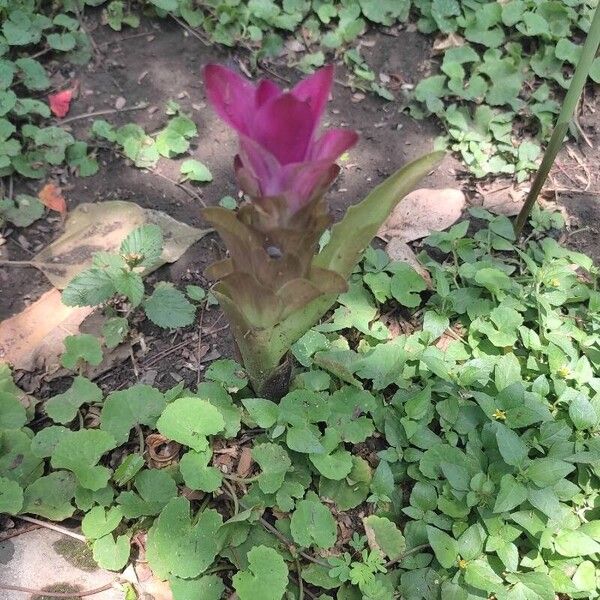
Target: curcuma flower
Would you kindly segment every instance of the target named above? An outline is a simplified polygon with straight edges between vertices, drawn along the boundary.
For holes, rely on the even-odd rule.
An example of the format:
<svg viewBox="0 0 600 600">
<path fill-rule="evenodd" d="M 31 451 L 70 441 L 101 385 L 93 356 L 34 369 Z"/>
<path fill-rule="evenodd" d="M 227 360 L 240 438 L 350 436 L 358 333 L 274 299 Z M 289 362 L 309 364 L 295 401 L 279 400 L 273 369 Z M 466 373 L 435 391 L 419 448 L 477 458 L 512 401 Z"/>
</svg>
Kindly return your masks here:
<svg viewBox="0 0 600 600">
<path fill-rule="evenodd" d="M 318 135 L 318 127 L 330 94 L 333 78 L 333 66 L 324 67 L 299 83 L 288 93 L 271 81 L 262 80 L 256 85 L 223 66 L 211 64 L 205 67 L 204 76 L 207 97 L 220 117 L 237 131 L 241 147 L 235 161 L 236 174 L 243 190 L 255 201 L 276 197 L 284 199 L 288 211 L 292 215 L 323 194 L 338 174 L 340 168 L 334 163 L 344 152 L 356 143 L 358 136 L 353 130 L 330 129 Z"/>
</svg>

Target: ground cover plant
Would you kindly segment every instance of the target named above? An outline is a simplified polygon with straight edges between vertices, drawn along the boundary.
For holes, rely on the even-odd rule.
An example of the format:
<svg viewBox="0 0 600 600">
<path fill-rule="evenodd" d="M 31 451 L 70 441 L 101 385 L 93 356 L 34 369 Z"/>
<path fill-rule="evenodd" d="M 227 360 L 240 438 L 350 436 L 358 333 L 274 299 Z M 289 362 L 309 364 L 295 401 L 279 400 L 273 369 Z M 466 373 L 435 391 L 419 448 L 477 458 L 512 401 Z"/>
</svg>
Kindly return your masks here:
<svg viewBox="0 0 600 600">
<path fill-rule="evenodd" d="M 381 250 L 369 249 L 329 320 L 311 330 L 293 346 L 299 366 L 291 390 L 278 404 L 252 395 L 243 369 L 228 359 L 212 363 L 197 390 L 178 386 L 166 392 L 141 384 L 105 395 L 84 374 L 93 357 L 71 341 L 62 364 L 80 370 L 67 391 L 48 400 L 42 409 L 24 408 L 7 366 L 2 371 L 2 434 L 0 511 L 10 514 L 28 513 L 56 520 L 83 513 L 82 529 L 100 566 L 120 571 L 130 559 L 132 534 L 148 530 L 146 543 L 135 545 L 159 577 L 170 581 L 175 599 L 225 597 L 227 588 L 243 599 L 253 597 L 434 598 L 591 598 L 598 596 L 597 560 L 600 549 L 598 482 L 600 410 L 595 373 L 599 362 L 597 269 L 586 256 L 568 250 L 543 232 L 534 233 L 526 246 L 516 248 L 510 220 L 472 209 L 479 226 L 469 232 L 468 220 L 429 237 L 421 259 L 433 277 L 428 282 L 403 263 L 392 262 Z M 154 430 L 176 446 L 160 469 L 144 453 L 144 438 Z M 218 468 L 218 451 L 228 447 L 253 458 L 242 473 Z M 78 416 L 96 408 L 99 427 L 87 427 Z M 397 321 L 405 322 L 407 334 L 390 335 Z"/>
<path fill-rule="evenodd" d="M 338 172 L 335 162 L 357 140 L 350 128 L 315 133 L 331 88 L 332 69 L 323 68 L 285 93 L 271 81 L 254 86 L 230 71 L 213 65 L 206 70 L 207 99 L 241 137 L 235 171 L 245 195 L 227 196 L 203 213 L 222 236 L 230 255 L 207 271 L 220 283 L 201 285 L 190 266 L 176 284 L 152 276 L 174 234 L 144 220 L 109 251 L 91 251 L 88 264 L 61 292 L 65 306 L 98 308 L 105 320 L 100 332 L 67 335 L 59 365 L 28 377 L 0 362 L 0 529 L 25 520 L 59 521 L 101 568 L 116 572 L 113 586 L 125 600 L 141 600 L 149 590 L 125 568 L 152 570 L 151 583 L 165 580 L 164 599 L 329 600 L 459 599 L 531 600 L 593 598 L 600 596 L 600 379 L 598 268 L 586 254 L 574 251 L 561 214 L 534 206 L 521 241 L 509 219 L 475 206 L 449 230 L 432 233 L 419 248 L 419 270 L 368 244 L 395 202 L 438 162 L 437 154 L 414 162 L 387 179 L 333 228 L 322 196 Z M 186 32 L 245 50 L 254 69 L 291 42 L 284 32 L 297 32 L 305 48 L 287 54 L 288 64 L 308 72 L 333 55 L 349 67 L 343 83 L 390 100 L 394 97 L 362 58 L 360 35 L 373 23 L 391 29 L 411 20 L 443 45 L 442 72 L 418 85 L 410 110 L 455 120 L 447 140 L 477 174 L 500 171 L 523 179 L 540 151 L 522 137 L 540 125 L 540 142 L 549 134 L 560 86 L 567 83 L 580 51 L 571 44 L 571 60 L 558 56 L 588 28 L 592 5 L 579 2 L 405 2 L 269 0 L 94 2 L 108 28 L 138 27 L 142 15 L 172 20 Z M 195 144 L 205 124 L 171 100 L 158 128 L 112 120 L 113 108 L 91 123 L 86 143 L 59 121 L 47 128 L 47 116 L 66 117 L 74 91 L 49 85 L 66 55 L 85 58 L 98 45 L 86 34 L 83 1 L 49 7 L 31 2 L 0 2 L 0 105 L 8 108 L 0 124 L 7 133 L 0 151 L 4 200 L 0 200 L 0 239 L 28 249 L 20 229 L 42 219 L 45 205 L 72 219 L 58 186 L 48 182 L 37 198 L 24 180 L 93 175 L 108 152 L 128 160 L 135 175 L 167 165 L 182 177 L 167 180 L 187 193 L 199 211 L 204 199 L 197 186 L 211 182 L 214 174 L 196 158 Z M 195 375 L 173 386 L 155 382 L 147 366 L 188 350 L 192 327 L 197 333 Z M 215 329 L 202 326 L 219 300 L 243 359 L 236 363 L 234 350 L 202 363 L 204 340 Z M 106 379 L 96 371 L 114 350 L 125 347 L 133 375 Z M 157 329 L 169 348 L 139 365 L 132 345 Z M 65 279 L 50 251 L 44 270 Z M 32 266 L 33 260 L 1 261 L 10 268 Z M 18 588 L 1 580 L 0 592 L 17 593 Z M 562 141 L 568 114 L 554 136 Z M 501 89 L 493 83 L 507 77 L 512 85 Z M 530 68 L 540 77 L 528 86 Z"/>
</svg>

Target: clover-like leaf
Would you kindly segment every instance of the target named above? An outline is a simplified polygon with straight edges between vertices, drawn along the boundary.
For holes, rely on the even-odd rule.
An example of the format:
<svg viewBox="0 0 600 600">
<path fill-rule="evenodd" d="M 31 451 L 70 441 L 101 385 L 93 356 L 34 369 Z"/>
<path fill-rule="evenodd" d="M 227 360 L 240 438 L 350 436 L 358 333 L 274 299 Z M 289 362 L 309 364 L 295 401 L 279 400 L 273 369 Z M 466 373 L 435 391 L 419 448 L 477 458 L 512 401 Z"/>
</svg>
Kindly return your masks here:
<svg viewBox="0 0 600 600">
<path fill-rule="evenodd" d="M 82 531 L 86 538 L 93 539 L 98 539 L 106 536 L 117 528 L 123 519 L 123 515 L 121 507 L 117 506 L 112 507 L 107 511 L 101 506 L 95 506 L 90 511 L 85 514 L 81 524 Z"/>
<path fill-rule="evenodd" d="M 190 517 L 190 505 L 188 500 L 179 496 L 170 500 L 149 530 L 146 549 L 148 562 L 155 574 L 165 580 L 169 575 L 187 579 L 196 577 L 205 571 L 213 562 L 220 548 L 220 544 L 217 534 L 222 524 L 222 518 L 215 510 L 206 509 L 193 522 Z"/>
<path fill-rule="evenodd" d="M 222 386 L 215 382 L 206 381 L 199 384 L 196 392 L 196 396 L 209 402 L 218 409 L 224 419 L 225 423 L 223 436 L 227 438 L 234 438 L 240 430 L 241 422 L 241 408 L 235 404 L 227 391 Z"/>
<path fill-rule="evenodd" d="M 73 381 L 72 385 L 66 392 L 57 395 L 49 399 L 46 403 L 45 408 L 48 415 L 54 422 L 66 424 L 72 421 L 77 415 L 79 408 L 84 404 L 92 404 L 100 402 L 103 396 L 102 391 L 98 386 L 88 379 L 78 375 Z"/>
<path fill-rule="evenodd" d="M 16 482 L 0 476 L 0 514 L 16 515 L 20 512 L 23 505 L 23 491 L 20 485 Z"/>
<path fill-rule="evenodd" d="M 235 574 L 233 578 L 233 586 L 241 600 L 282 600 L 288 581 L 288 569 L 282 556 L 272 548 L 261 545 L 253 547 L 248 553 L 248 569 Z"/>
<path fill-rule="evenodd" d="M 61 361 L 62 366 L 68 369 L 74 369 L 83 361 L 95 366 L 101 363 L 103 356 L 99 340 L 94 335 L 88 334 L 79 334 L 66 337 L 64 341 L 65 348 L 65 352 L 62 356 Z"/>
<path fill-rule="evenodd" d="M 18 429 L 22 427 L 26 424 L 27 420 L 26 412 L 24 407 L 21 403 L 16 395 L 7 391 L 0 391 L 0 429 Z"/>
<path fill-rule="evenodd" d="M 391 287 L 391 294 L 398 302 L 404 306 L 412 308 L 419 306 L 421 299 L 419 293 L 425 290 L 428 287 L 422 277 L 411 267 L 405 263 L 395 263 L 394 268 L 394 274 L 390 283 Z"/>
<path fill-rule="evenodd" d="M 173 595 L 173 600 L 221 600 L 225 591 L 225 587 L 222 580 L 215 574 L 203 576 L 197 579 L 186 580 L 174 577 L 169 580 L 171 591 Z"/>
<path fill-rule="evenodd" d="M 92 547 L 94 559 L 101 568 L 113 571 L 119 571 L 123 569 L 127 563 L 129 559 L 131 548 L 130 541 L 131 539 L 129 535 L 120 535 L 115 539 L 112 533 L 96 540 Z"/>
<path fill-rule="evenodd" d="M 246 374 L 240 365 L 236 361 L 229 359 L 222 359 L 213 362 L 207 369 L 205 375 L 206 379 L 222 384 L 229 393 L 234 393 L 245 387 L 248 381 Z"/>
<path fill-rule="evenodd" d="M 261 398 L 247 398 L 242 399 L 242 403 L 248 412 L 250 416 L 256 423 L 260 427 L 266 429 L 270 428 L 276 423 L 279 411 L 278 405 L 275 403 L 269 400 Z"/>
<path fill-rule="evenodd" d="M 122 508 L 124 516 L 130 519 L 142 516 L 152 516 L 158 514 L 171 499 L 177 496 L 177 486 L 169 471 L 162 469 L 147 469 L 138 473 L 133 484 L 137 493 L 131 490 L 123 492 L 117 497 L 117 502 Z"/>
<path fill-rule="evenodd" d="M 42 429 L 36 434 L 31 443 L 31 452 L 40 458 L 47 458 L 52 455 L 56 446 L 61 439 L 69 434 L 70 430 L 68 428 L 61 426 L 50 426 Z"/>
<path fill-rule="evenodd" d="M 132 428 L 137 425 L 146 425 L 153 428 L 166 405 L 164 395 L 158 390 L 148 385 L 142 384 L 137 384 L 125 390 L 114 392 L 107 397 L 104 403 L 101 414 L 101 429 L 111 434 L 118 445 L 125 443 Z"/>
<path fill-rule="evenodd" d="M 65 471 L 55 471 L 34 481 L 24 490 L 23 512 L 38 515 L 51 520 L 61 521 L 72 516 L 75 511 L 72 501 L 75 495 L 76 487 L 76 480 L 72 473 Z"/>
<path fill-rule="evenodd" d="M 330 511 L 327 506 L 321 503 L 317 495 L 313 492 L 308 492 L 305 499 L 300 501 L 296 505 L 296 509 L 291 517 L 290 530 L 293 538 L 296 543 L 302 547 L 308 548 L 315 544 L 318 548 L 326 549 L 331 548 L 335 543 L 337 536 L 337 528 L 336 523 Z"/>
<path fill-rule="evenodd" d="M 86 429 L 73 432 L 59 440 L 54 451 L 51 461 L 52 466 L 58 469 L 63 468 L 73 472 L 81 486 L 93 491 L 105 487 L 110 477 L 111 471 L 106 467 L 96 465 L 102 455 L 116 446 L 113 436 L 105 431 L 99 430 Z"/>
<path fill-rule="evenodd" d="M 165 408 L 157 423 L 157 429 L 168 438 L 188 446 L 198 452 L 204 452 L 209 446 L 207 436 L 216 434 L 224 430 L 225 424 L 224 419 L 220 411 L 207 401 L 196 397 L 184 397 L 175 400 Z"/>
<path fill-rule="evenodd" d="M 272 443 L 264 443 L 252 447 L 252 456 L 261 468 L 261 473 L 258 479 L 258 484 L 261 490 L 267 494 L 275 493 L 282 485 L 286 474 L 290 469 L 292 464 L 288 454 L 282 446 Z"/>
<path fill-rule="evenodd" d="M 193 490 L 200 490 L 209 493 L 216 491 L 222 484 L 222 474 L 216 467 L 208 466 L 212 453 L 209 449 L 203 452 L 196 452 L 192 450 L 184 455 L 180 460 L 179 466 L 181 474 L 187 487 Z"/>
</svg>

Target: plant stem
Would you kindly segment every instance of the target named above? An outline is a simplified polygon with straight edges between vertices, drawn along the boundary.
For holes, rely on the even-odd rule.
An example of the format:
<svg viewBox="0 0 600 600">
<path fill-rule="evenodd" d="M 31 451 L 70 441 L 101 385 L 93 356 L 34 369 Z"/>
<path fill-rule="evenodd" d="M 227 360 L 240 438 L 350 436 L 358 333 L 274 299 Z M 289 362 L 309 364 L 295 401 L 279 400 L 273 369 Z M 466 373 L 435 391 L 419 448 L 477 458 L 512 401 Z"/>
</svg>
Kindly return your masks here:
<svg viewBox="0 0 600 600">
<path fill-rule="evenodd" d="M 593 19 L 576 68 L 550 140 L 543 157 L 542 162 L 523 206 L 517 217 L 514 227 L 517 237 L 521 235 L 522 230 L 541 191 L 558 153 L 561 148 L 571 120 L 575 111 L 600 43 L 600 3 L 595 10 Z"/>
<path fill-rule="evenodd" d="M 298 585 L 299 589 L 298 600 L 304 600 L 304 587 L 303 583 L 301 566 L 299 561 L 296 557 L 295 562 L 295 564 L 298 576 Z"/>
<path fill-rule="evenodd" d="M 246 478 L 244 478 L 233 475 L 222 473 L 223 478 L 227 480 L 233 481 L 237 483 L 250 483 L 254 482 L 258 480 L 260 476 L 260 474 L 252 477 Z"/>
<path fill-rule="evenodd" d="M 32 594 L 39 597 L 65 598 L 69 599 L 95 595 L 112 588 L 114 582 L 112 582 L 91 590 L 67 592 L 55 592 L 43 590 L 37 590 L 25 587 L 7 585 L 0 583 L 0 590 L 20 592 L 27 594 Z"/>
<path fill-rule="evenodd" d="M 18 515 L 19 519 L 53 530 L 83 542 L 86 542 L 86 538 L 82 535 L 57 525 L 33 518 L 28 516 L 22 515 Z"/>
<path fill-rule="evenodd" d="M 237 516 L 239 513 L 239 501 L 236 493 L 233 487 L 225 477 L 222 481 L 224 485 L 227 489 L 234 506 L 234 516 Z"/>
</svg>

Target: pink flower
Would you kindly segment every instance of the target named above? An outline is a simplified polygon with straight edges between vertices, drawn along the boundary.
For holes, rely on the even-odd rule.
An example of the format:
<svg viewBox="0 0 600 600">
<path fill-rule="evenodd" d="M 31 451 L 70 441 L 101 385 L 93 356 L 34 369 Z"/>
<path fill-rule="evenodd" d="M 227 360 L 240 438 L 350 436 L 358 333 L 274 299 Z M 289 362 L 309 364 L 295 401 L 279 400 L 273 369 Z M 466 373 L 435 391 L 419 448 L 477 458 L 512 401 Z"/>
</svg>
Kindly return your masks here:
<svg viewBox="0 0 600 600">
<path fill-rule="evenodd" d="M 323 194 L 338 174 L 339 168 L 335 163 L 338 157 L 357 142 L 357 132 L 341 129 L 330 129 L 319 135 L 317 130 L 330 93 L 333 77 L 333 66 L 326 66 L 300 82 L 289 92 L 285 92 L 271 81 L 261 80 L 256 86 L 236 73 L 219 65 L 207 65 L 204 70 L 204 79 L 208 98 L 220 117 L 238 132 L 241 149 L 235 161 L 236 172 L 242 188 L 252 197 L 284 196 L 292 214 L 317 196 Z"/>
</svg>

